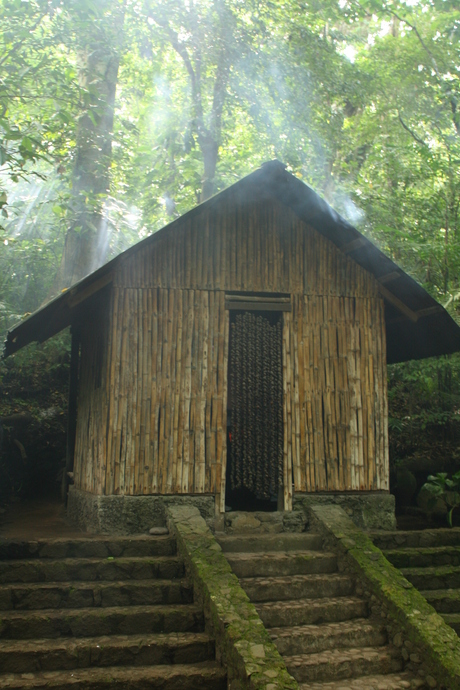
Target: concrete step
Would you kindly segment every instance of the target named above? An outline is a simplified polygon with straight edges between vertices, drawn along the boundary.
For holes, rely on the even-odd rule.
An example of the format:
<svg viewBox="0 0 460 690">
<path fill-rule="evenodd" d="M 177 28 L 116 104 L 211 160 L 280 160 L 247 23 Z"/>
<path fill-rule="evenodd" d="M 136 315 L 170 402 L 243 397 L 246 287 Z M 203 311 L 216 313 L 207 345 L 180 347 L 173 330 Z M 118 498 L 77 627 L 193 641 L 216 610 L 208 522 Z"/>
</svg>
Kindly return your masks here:
<svg viewBox="0 0 460 690">
<path fill-rule="evenodd" d="M 460 546 L 438 546 L 436 547 L 428 547 L 424 548 L 418 547 L 412 547 L 394 550 L 385 550 L 385 557 L 397 568 L 424 567 L 451 565 L 456 566 L 460 566 Z"/>
<path fill-rule="evenodd" d="M 175 539 L 169 536 L 151 536 L 141 535 L 129 537 L 107 537 L 68 539 L 58 538 L 49 540 L 43 539 L 31 541 L 23 541 L 11 539 L 6 540 L 0 539 L 0 560 L 47 558 L 55 559 L 66 558 L 91 558 L 161 556 L 171 556 L 176 555 L 176 546 Z"/>
<path fill-rule="evenodd" d="M 325 681 L 353 678 L 359 676 L 394 673 L 402 670 L 402 659 L 393 657 L 388 647 L 361 647 L 359 648 L 336 649 L 323 652 L 285 657 L 285 662 L 289 671 L 298 682 Z"/>
<path fill-rule="evenodd" d="M 354 581 L 350 576 L 332 573 L 334 574 L 302 575 L 296 575 L 281 577 L 267 577 L 241 578 L 240 583 L 252 602 L 277 601 L 287 600 L 295 598 L 314 598 L 348 596 L 353 594 L 355 588 Z"/>
<path fill-rule="evenodd" d="M 441 615 L 445 622 L 454 629 L 457 634 L 460 635 L 460 613 L 453 613 L 445 614 L 441 614 Z"/>
<path fill-rule="evenodd" d="M 376 647 L 386 644 L 387 636 L 385 628 L 371 623 L 362 617 L 352 620 L 347 620 L 342 622 L 313 625 L 307 625 L 290 627 L 270 628 L 269 633 L 280 654 L 289 656 L 302 654 L 307 651 L 311 653 L 338 648 L 371 646 Z"/>
<path fill-rule="evenodd" d="M 146 580 L 151 578 L 168 579 L 182 578 L 184 574 L 184 565 L 179 557 L 107 557 L 106 559 L 88 558 L 47 559 L 0 561 L 0 584 L 23 582 L 67 582 L 76 580 L 83 581 L 120 581 L 128 579 Z"/>
<path fill-rule="evenodd" d="M 406 673 L 395 673 L 397 674 L 364 676 L 347 680 L 345 686 L 342 680 L 329 682 L 314 682 L 303 683 L 299 685 L 300 690 L 409 690 L 426 690 L 428 687 L 424 681 L 420 678 L 415 678 L 411 675 Z"/>
<path fill-rule="evenodd" d="M 222 533 L 215 535 L 222 549 L 226 553 L 244 552 L 257 553 L 264 552 L 306 551 L 310 550 L 317 551 L 322 549 L 323 538 L 319 535 L 311 533 L 290 533 L 249 535 L 245 534 L 237 535 L 227 535 Z"/>
<path fill-rule="evenodd" d="M 42 671 L 69 670 L 94 667 L 127 666 L 135 667 L 168 664 L 177 664 L 196 663 L 214 659 L 215 651 L 214 641 L 205 633 L 172 633 L 153 635 L 111 636 L 91 638 L 7 641 L 3 640 L 0 649 L 0 673 L 34 673 Z"/>
<path fill-rule="evenodd" d="M 409 547 L 415 548 L 426 547 L 449 546 L 455 545 L 460 546 L 460 528 L 442 528 L 433 530 L 387 531 L 374 531 L 369 533 L 375 544 L 379 548 L 383 550 L 392 549 L 397 549 Z"/>
<path fill-rule="evenodd" d="M 460 613 L 460 590 L 456 589 L 448 589 L 444 590 L 427 590 L 421 591 L 421 593 L 431 605 L 435 608 L 438 613 Z"/>
<path fill-rule="evenodd" d="M 454 566 L 442 566 L 438 567 L 412 568 L 402 568 L 401 572 L 417 589 L 422 590 L 456 589 L 460 588 L 460 567 Z"/>
<path fill-rule="evenodd" d="M 310 551 L 292 551 L 288 553 L 278 552 L 254 553 L 228 553 L 227 558 L 235 574 L 240 578 L 276 576 L 282 576 L 306 574 L 331 573 L 337 571 L 337 562 L 336 557 L 333 553 Z"/>
<path fill-rule="evenodd" d="M 193 588 L 187 580 L 133 580 L 114 582 L 101 581 L 94 583 L 81 581 L 62 583 L 32 583 L 0 585 L 0 610 L 10 610 L 65 609 L 70 609 L 92 607 L 105 607 L 139 605 L 172 604 L 189 603 L 193 602 Z"/>
<path fill-rule="evenodd" d="M 204 662 L 199 664 L 160 665 L 140 668 L 136 667 L 118 667 L 83 669 L 74 670 L 70 674 L 68 670 L 33 673 L 0 675 L 0 689 L 5 690 L 80 690 L 86 688 L 94 690 L 227 690 L 226 671 L 215 662 Z"/>
<path fill-rule="evenodd" d="M 356 597 L 333 597 L 320 599 L 302 599 L 256 604 L 256 608 L 265 626 L 269 628 L 278 627 L 309 625 L 317 623 L 344 621 L 357 618 L 365 618 L 368 614 L 366 601 Z"/>
<path fill-rule="evenodd" d="M 203 630 L 203 613 L 197 605 L 186 604 L 173 606 L 137 606 L 57 610 L 49 609 L 38 611 L 3 611 L 0 621 L 0 639 L 34 639 L 68 637 L 91 637 L 109 635 L 124 635 L 181 632 L 197 632 Z"/>
</svg>

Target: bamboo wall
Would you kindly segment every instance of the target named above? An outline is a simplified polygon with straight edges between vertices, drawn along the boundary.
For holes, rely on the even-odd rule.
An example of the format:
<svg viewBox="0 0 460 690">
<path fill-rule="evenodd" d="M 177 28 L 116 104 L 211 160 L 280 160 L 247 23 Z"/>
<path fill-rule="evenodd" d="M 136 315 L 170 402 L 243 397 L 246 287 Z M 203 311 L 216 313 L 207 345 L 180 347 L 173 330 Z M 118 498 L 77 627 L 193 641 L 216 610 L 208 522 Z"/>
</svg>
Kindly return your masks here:
<svg viewBox="0 0 460 690">
<path fill-rule="evenodd" d="M 94 342 L 82 357 L 81 401 L 79 405 L 75 480 L 78 487 L 93 493 L 114 494 L 221 493 L 221 507 L 225 496 L 227 375 L 229 312 L 225 310 L 225 290 L 291 294 L 292 312 L 283 312 L 285 505 L 290 506 L 293 476 L 295 491 L 331 491 L 388 489 L 388 458 L 384 306 L 375 279 L 280 203 L 266 201 L 243 205 L 228 197 L 226 203 L 204 207 L 190 218 L 181 219 L 166 233 L 155 235 L 122 260 L 114 277 L 101 391 L 92 391 L 89 370 L 96 353 Z"/>
<path fill-rule="evenodd" d="M 111 303 L 110 299 L 96 299 L 80 329 L 81 347 L 79 388 L 78 393 L 77 426 L 74 459 L 74 475 L 76 484 L 93 493 L 100 493 L 98 478 L 106 464 L 106 434 L 105 415 L 107 407 L 107 373 L 109 357 L 108 344 Z"/>
<path fill-rule="evenodd" d="M 225 204 L 203 208 L 201 214 L 192 214 L 190 220 L 186 217 L 164 234 L 153 235 L 148 242 L 124 260 L 115 277 L 115 285 L 122 287 L 161 287 L 165 288 L 258 291 L 368 297 L 378 297 L 378 288 L 375 279 L 330 242 L 304 223 L 288 208 L 272 201 L 253 202 L 242 205 L 230 197 Z"/>
<path fill-rule="evenodd" d="M 108 347 L 110 364 L 107 376 L 107 396 L 98 421 L 105 432 L 101 448 L 101 458 L 108 460 L 99 462 L 90 454 L 78 481 L 79 488 L 95 493 L 122 494 L 214 493 L 221 484 L 221 468 L 225 464 L 226 442 L 226 401 L 228 341 L 228 313 L 224 310 L 224 293 L 193 290 L 183 290 L 115 288 L 113 295 L 113 316 Z"/>
<path fill-rule="evenodd" d="M 383 300 L 373 299 L 293 295 L 293 312 L 285 314 L 284 345 L 284 374 L 286 418 L 285 429 L 286 466 L 293 469 L 295 491 L 310 491 L 389 490 L 386 376 L 386 355 L 383 322 Z"/>
</svg>

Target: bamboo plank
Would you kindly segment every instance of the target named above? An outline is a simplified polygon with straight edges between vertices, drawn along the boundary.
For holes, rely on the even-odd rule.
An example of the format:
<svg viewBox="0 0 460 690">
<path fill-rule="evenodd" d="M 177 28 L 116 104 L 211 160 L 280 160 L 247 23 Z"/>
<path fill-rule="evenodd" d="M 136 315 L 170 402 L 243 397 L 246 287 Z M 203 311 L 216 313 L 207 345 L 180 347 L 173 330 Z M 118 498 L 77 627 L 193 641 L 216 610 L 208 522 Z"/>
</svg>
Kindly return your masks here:
<svg viewBox="0 0 460 690">
<path fill-rule="evenodd" d="M 161 292 L 160 289 L 155 289 L 152 294 L 153 300 L 153 336 L 152 359 L 152 382 L 151 409 L 153 413 L 151 425 L 151 433 L 153 441 L 151 448 L 151 458 L 149 478 L 150 482 L 150 489 L 152 493 L 158 493 L 160 489 L 159 467 L 160 463 L 159 454 L 159 436 L 160 402 L 162 385 L 161 370 L 162 342 L 161 343 L 162 315 L 160 297 Z"/>
<path fill-rule="evenodd" d="M 142 289 L 134 289 L 133 294 L 135 311 L 134 318 L 134 343 L 133 345 L 137 360 L 137 375 L 133 384 L 133 409 L 135 412 L 133 421 L 134 437 L 133 449 L 134 451 L 132 460 L 133 468 L 130 485 L 130 491 L 131 495 L 136 495 L 139 491 L 140 455 L 140 436 L 142 408 L 143 378 L 143 320 Z"/>
<path fill-rule="evenodd" d="M 125 427 L 124 442 L 122 446 L 122 452 L 121 465 L 124 471 L 123 482 L 120 487 L 123 494 L 131 494 L 131 480 L 134 468 L 133 467 L 134 459 L 133 455 L 134 443 L 133 433 L 135 428 L 135 405 L 134 398 L 136 394 L 136 387 L 133 380 L 133 371 L 137 371 L 137 361 L 138 353 L 134 343 L 137 336 L 136 319 L 135 291 L 132 287 L 127 289 L 128 297 L 128 341 L 125 365 L 124 370 L 124 382 L 126 393 L 126 406 L 124 410 L 123 417 Z"/>
<path fill-rule="evenodd" d="M 206 394 L 205 421 L 205 466 L 204 471 L 205 475 L 204 486 L 204 491 L 207 493 L 216 491 L 212 487 L 213 478 L 215 482 L 215 456 L 213 456 L 213 436 L 211 423 L 212 421 L 212 404 L 215 382 L 215 369 L 213 360 L 215 347 L 215 341 L 216 321 L 218 318 L 218 296 L 213 290 L 209 294 L 209 308 L 208 315 L 209 321 L 208 336 L 207 359 L 208 384 Z"/>
<path fill-rule="evenodd" d="M 202 342 L 200 347 L 202 367 L 201 366 L 200 399 L 198 426 L 197 430 L 199 437 L 198 452 L 198 456 L 195 461 L 198 467 L 198 486 L 197 491 L 202 494 L 205 490 L 206 474 L 206 412 L 208 389 L 208 360 L 210 344 L 209 339 L 209 293 L 203 290 L 200 295 L 201 299 L 201 338 Z"/>
<path fill-rule="evenodd" d="M 380 300 L 381 310 L 381 315 L 379 333 L 381 336 L 381 360 L 380 358 L 382 375 L 381 391 L 382 403 L 382 424 L 383 432 L 382 437 L 383 450 L 382 454 L 383 462 L 381 462 L 382 468 L 382 477 L 381 484 L 379 488 L 389 490 L 389 449 L 388 426 L 388 404 L 387 373 L 386 333 L 384 319 L 384 307 L 383 300 Z"/>
<path fill-rule="evenodd" d="M 305 449 L 306 454 L 305 479 L 306 491 L 315 491 L 315 483 L 314 452 L 313 423 L 312 400 L 312 366 L 311 341 L 312 335 L 309 304 L 309 297 L 301 297 L 301 301 L 303 316 L 303 339 L 304 361 L 303 374 L 305 397 L 305 428 L 306 432 Z"/>
<path fill-rule="evenodd" d="M 118 396 L 116 396 L 117 406 L 115 437 L 114 471 L 113 486 L 113 494 L 119 494 L 123 485 L 124 473 L 124 466 L 122 471 L 121 449 L 123 440 L 123 420 L 124 404 L 126 397 L 124 374 L 124 366 L 126 362 L 127 354 L 128 332 L 128 291 L 123 289 L 122 296 L 121 332 L 121 347 L 119 363 L 119 385 Z"/>
<path fill-rule="evenodd" d="M 218 354 L 217 358 L 218 364 L 218 380 L 216 401 L 217 411 L 217 431 L 216 435 L 217 441 L 217 474 L 216 481 L 218 487 L 220 484 L 220 492 L 221 500 L 220 511 L 225 512 L 226 475 L 227 461 L 227 407 L 228 385 L 229 325 L 229 315 L 224 306 L 224 292 L 219 293 L 219 313 L 220 311 L 218 346 Z M 221 474 L 220 479 L 218 475 L 220 469 Z"/>
<path fill-rule="evenodd" d="M 168 318 L 167 329 L 168 347 L 166 377 L 167 399 L 165 413 L 165 463 L 166 493 L 172 493 L 173 489 L 175 471 L 174 462 L 174 418 L 175 386 L 176 358 L 177 335 L 176 300 L 177 291 L 172 289 L 167 290 L 168 298 Z"/>
<path fill-rule="evenodd" d="M 109 354 L 108 364 L 109 370 L 107 386 L 108 407 L 107 414 L 107 432 L 106 469 L 105 480 L 103 486 L 103 493 L 109 494 L 113 493 L 113 444 L 114 422 L 116 423 L 116 417 L 115 392 L 117 383 L 115 379 L 116 375 L 116 365 L 119 360 L 118 352 L 122 340 L 118 336 L 118 306 L 120 290 L 114 287 L 112 291 L 111 332 L 111 348 Z"/>
<path fill-rule="evenodd" d="M 166 427 L 166 409 L 168 404 L 167 395 L 169 393 L 168 368 L 169 345 L 168 340 L 168 291 L 164 289 L 159 289 L 159 301 L 161 308 L 159 323 L 161 326 L 161 335 L 159 339 L 161 343 L 161 356 L 160 365 L 158 373 L 161 381 L 161 392 L 159 404 L 158 433 L 158 485 L 160 493 L 166 493 L 167 481 L 167 450 Z"/>
<path fill-rule="evenodd" d="M 193 427 L 194 439 L 194 457 L 193 480 L 194 493 L 201 493 L 200 487 L 202 480 L 201 476 L 202 460 L 201 456 L 204 449 L 203 445 L 201 417 L 203 393 L 202 385 L 203 373 L 204 344 L 205 340 L 204 330 L 203 295 L 204 291 L 197 291 L 195 294 L 197 308 L 196 329 L 196 338 L 194 362 L 192 366 L 192 372 L 195 371 L 195 376 L 192 380 L 192 392 L 194 407 L 195 422 Z"/>
<path fill-rule="evenodd" d="M 294 466 L 294 490 L 304 492 L 306 488 L 305 476 L 307 459 L 306 446 L 306 410 L 305 387 L 304 364 L 304 343 L 303 324 L 302 301 L 301 295 L 293 295 L 293 308 L 297 324 L 295 331 L 295 372 L 296 398 L 295 402 L 296 406 L 296 432 L 298 435 L 298 441 L 296 447 L 296 456 Z"/>
<path fill-rule="evenodd" d="M 182 493 L 182 487 L 183 458 L 184 448 L 184 406 L 185 402 L 184 397 L 184 374 L 186 366 L 186 349 L 185 344 L 187 328 L 188 308 L 188 292 L 184 290 L 181 293 L 181 309 L 179 317 L 178 332 L 178 347 L 176 353 L 177 368 L 176 387 L 175 414 L 177 409 L 177 431 L 175 456 L 176 468 L 174 490 L 175 493 Z M 176 417 L 174 423 L 176 425 Z"/>
<path fill-rule="evenodd" d="M 223 292 L 216 292 L 214 295 L 214 308 L 212 313 L 213 321 L 213 336 L 212 359 L 212 388 L 210 416 L 210 457 L 211 465 L 210 484 L 206 490 L 220 495 L 220 477 L 221 459 L 218 455 L 217 450 L 217 406 L 216 401 L 218 393 L 218 389 L 219 379 L 222 379 L 223 372 L 219 371 L 218 366 L 219 342 L 219 337 L 221 320 L 226 317 L 226 313 L 222 306 Z"/>
<path fill-rule="evenodd" d="M 152 323 L 152 289 L 143 289 L 143 307 L 144 311 L 143 318 L 144 342 L 143 357 L 143 380 L 141 442 L 141 460 L 140 464 L 139 493 L 145 494 L 149 493 L 150 446 L 151 432 L 151 387 L 150 383 L 152 375 L 151 365 L 153 352 Z"/>
<path fill-rule="evenodd" d="M 187 291 L 188 305 L 188 310 L 186 326 L 185 343 L 184 397 L 183 454 L 182 477 L 182 493 L 189 493 L 189 482 L 191 457 L 190 456 L 190 430 L 191 398 L 192 376 L 192 345 L 194 322 L 194 291 Z"/>
<path fill-rule="evenodd" d="M 183 291 L 177 291 L 175 300 L 176 304 L 175 316 L 176 328 L 175 332 L 173 336 L 175 340 L 175 349 L 173 366 L 174 372 L 174 382 L 170 385 L 174 395 L 173 410 L 172 431 L 171 438 L 172 442 L 170 451 L 171 455 L 171 482 L 170 489 L 172 493 L 180 492 L 180 479 L 178 483 L 178 464 L 182 459 L 182 450 L 179 446 L 179 425 L 181 413 L 181 394 L 182 358 L 182 340 L 183 318 Z"/>
<path fill-rule="evenodd" d="M 289 487 L 292 482 L 292 411 L 291 402 L 292 398 L 291 381 L 291 361 L 289 320 L 285 319 L 283 325 L 283 386 L 284 394 L 283 417 L 285 431 L 284 436 L 285 440 L 284 444 L 285 454 L 284 452 L 283 475 L 284 509 L 289 510 L 291 491 Z"/>
</svg>

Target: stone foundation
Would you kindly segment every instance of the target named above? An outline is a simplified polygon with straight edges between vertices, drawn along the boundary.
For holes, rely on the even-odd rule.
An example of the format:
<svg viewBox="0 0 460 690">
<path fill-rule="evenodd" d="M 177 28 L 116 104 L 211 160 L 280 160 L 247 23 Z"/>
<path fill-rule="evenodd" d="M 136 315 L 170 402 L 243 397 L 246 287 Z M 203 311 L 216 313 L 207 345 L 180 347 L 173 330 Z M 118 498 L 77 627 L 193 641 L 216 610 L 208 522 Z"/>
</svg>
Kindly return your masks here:
<svg viewBox="0 0 460 690">
<path fill-rule="evenodd" d="M 388 530 L 396 530 L 395 507 L 395 499 L 393 495 L 387 492 L 379 492 L 358 492 L 338 494 L 302 493 L 296 493 L 293 498 L 293 511 L 305 511 L 315 505 L 339 505 L 358 527 L 367 530 L 373 530 L 377 529 Z"/>
<path fill-rule="evenodd" d="M 269 533 L 273 534 L 285 532 L 303 532 L 307 530 L 308 526 L 308 516 L 305 511 L 300 510 L 293 512 L 280 511 L 272 512 L 255 512 L 233 511 L 224 514 L 223 527 L 224 531 L 230 534 L 235 533 L 245 533 L 256 534 Z M 216 532 L 219 531 L 219 526 L 216 522 Z"/>
<path fill-rule="evenodd" d="M 172 503 L 178 505 L 190 505 L 196 507 L 209 526 L 213 525 L 215 513 L 214 496 L 207 495 L 201 496 L 180 495 L 166 496 L 155 495 L 139 496 L 107 496 L 90 494 L 70 485 L 68 497 L 67 515 L 70 520 L 83 530 L 89 533 L 123 535 L 147 533 L 151 527 L 165 526 L 166 522 L 165 506 Z"/>
</svg>

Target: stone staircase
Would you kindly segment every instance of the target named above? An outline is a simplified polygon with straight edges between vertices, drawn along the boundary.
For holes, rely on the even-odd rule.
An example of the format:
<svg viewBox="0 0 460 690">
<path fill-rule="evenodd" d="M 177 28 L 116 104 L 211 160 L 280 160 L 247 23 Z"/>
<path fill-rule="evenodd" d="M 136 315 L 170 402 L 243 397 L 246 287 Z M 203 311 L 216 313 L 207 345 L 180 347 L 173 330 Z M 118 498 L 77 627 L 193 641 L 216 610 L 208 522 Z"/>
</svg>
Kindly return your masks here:
<svg viewBox="0 0 460 690">
<path fill-rule="evenodd" d="M 32 542 L 0 542 L 0 688 L 19 690 L 66 690 L 70 688 L 98 690 L 143 690 L 158 688 L 165 690 L 224 690 L 227 686 L 225 670 L 216 662 L 214 641 L 204 632 L 203 612 L 193 601 L 193 590 L 184 575 L 184 564 L 177 554 L 175 540 L 169 537 L 142 537 L 128 538 L 92 538 L 43 540 Z"/>
<path fill-rule="evenodd" d="M 459 635 L 460 631 L 460 528 L 446 529 L 410 531 L 376 532 L 371 535 L 376 546 L 382 549 L 388 560 L 413 584 L 444 619 Z"/>
<path fill-rule="evenodd" d="M 268 528 L 265 533 L 217 534 L 217 538 L 233 570 L 253 603 L 292 675 L 296 678 L 302 690 L 400 690 L 404 688 L 425 688 L 424 682 L 403 670 L 403 661 L 400 650 L 388 644 L 386 631 L 381 622 L 370 618 L 366 600 L 356 594 L 354 578 L 339 570 L 336 555 L 323 551 L 321 536 L 310 533 L 271 533 Z"/>
</svg>

